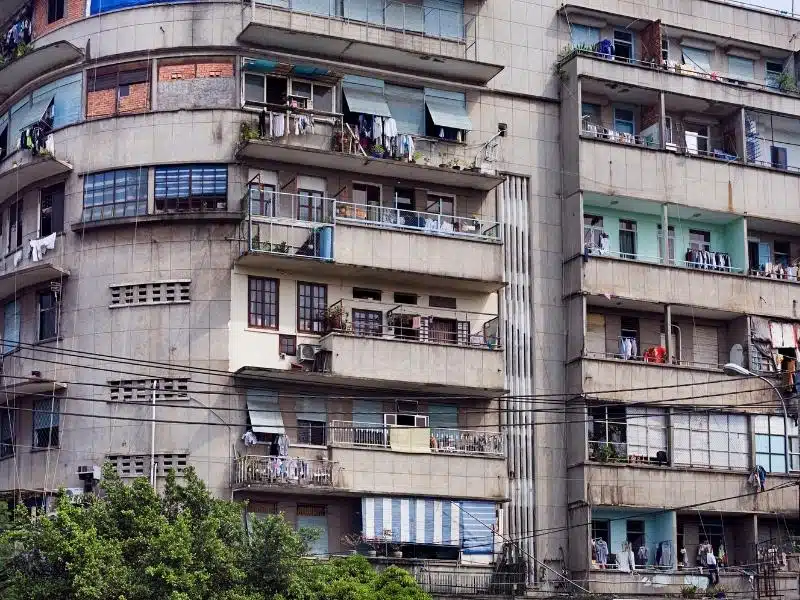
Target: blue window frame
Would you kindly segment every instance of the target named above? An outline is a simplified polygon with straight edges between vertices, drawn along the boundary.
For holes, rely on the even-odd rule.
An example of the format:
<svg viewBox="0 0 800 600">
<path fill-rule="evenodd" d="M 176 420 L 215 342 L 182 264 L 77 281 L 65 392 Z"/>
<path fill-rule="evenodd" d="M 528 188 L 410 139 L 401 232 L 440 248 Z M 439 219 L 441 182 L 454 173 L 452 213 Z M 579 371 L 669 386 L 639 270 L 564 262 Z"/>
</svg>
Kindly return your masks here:
<svg viewBox="0 0 800 600">
<path fill-rule="evenodd" d="M 628 108 L 614 107 L 614 130 L 621 133 L 627 133 L 633 135 L 635 132 L 635 120 L 634 111 Z"/>
<path fill-rule="evenodd" d="M 762 466 L 768 473 L 788 473 L 786 454 L 785 422 L 783 416 L 775 416 L 757 415 L 755 419 L 756 466 Z"/>
<path fill-rule="evenodd" d="M 84 176 L 84 198 L 83 221 L 91 221 L 117 217 L 127 217 L 147 214 L 148 182 L 148 168 L 135 168 L 129 169 L 103 172 Z"/>
<path fill-rule="evenodd" d="M 184 165 L 172 167 L 155 167 L 155 210 L 160 211 L 204 211 L 225 210 L 227 206 L 227 192 L 228 178 L 226 165 Z"/>
</svg>

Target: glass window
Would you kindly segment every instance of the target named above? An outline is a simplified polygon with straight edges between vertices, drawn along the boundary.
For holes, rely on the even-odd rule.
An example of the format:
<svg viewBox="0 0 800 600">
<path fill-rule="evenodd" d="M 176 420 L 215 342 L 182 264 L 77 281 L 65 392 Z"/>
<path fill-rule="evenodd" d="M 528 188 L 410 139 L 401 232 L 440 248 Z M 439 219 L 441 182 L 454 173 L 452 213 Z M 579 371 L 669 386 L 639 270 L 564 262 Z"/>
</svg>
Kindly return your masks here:
<svg viewBox="0 0 800 600">
<path fill-rule="evenodd" d="M 790 471 L 800 471 L 800 435 L 798 431 L 798 426 L 791 422 L 789 422 L 788 427 L 789 450 L 790 462 Z"/>
<path fill-rule="evenodd" d="M 668 226 L 668 236 L 667 240 L 668 248 L 668 264 L 675 264 L 675 228 L 672 226 Z M 662 241 L 663 237 L 663 231 L 661 225 L 657 225 L 657 229 L 658 247 L 659 259 L 663 259 Z"/>
<path fill-rule="evenodd" d="M 451 196 L 446 196 L 435 194 L 427 194 L 426 212 L 441 215 L 454 216 L 455 198 Z"/>
<path fill-rule="evenodd" d="M 14 417 L 14 412 L 7 406 L 0 410 L 0 458 L 11 456 L 15 453 L 14 444 L 14 430 L 15 426 Z"/>
<path fill-rule="evenodd" d="M 588 438 L 589 454 L 592 459 L 604 462 L 614 459 L 627 458 L 625 406 L 620 405 L 589 406 Z"/>
<path fill-rule="evenodd" d="M 313 421 L 302 419 L 297 419 L 297 426 L 298 430 L 297 437 L 297 442 L 301 444 L 322 445 L 326 445 L 326 423 L 323 421 Z"/>
<path fill-rule="evenodd" d="M 689 236 L 690 248 L 694 250 L 701 250 L 710 251 L 711 249 L 710 240 L 711 234 L 707 231 L 689 229 Z"/>
<path fill-rule="evenodd" d="M 58 318 L 59 308 L 56 294 L 52 291 L 38 293 L 38 341 L 46 340 L 58 337 Z"/>
<path fill-rule="evenodd" d="M 325 314 L 327 309 L 327 285 L 321 284 L 298 282 L 297 323 L 298 332 L 311 333 L 322 333 L 323 331 Z"/>
<path fill-rule="evenodd" d="M 333 87 L 321 85 L 315 83 L 313 87 L 313 96 L 312 101 L 314 110 L 319 111 L 330 112 L 334 112 L 333 97 L 334 99 Z"/>
<path fill-rule="evenodd" d="M 328 527 L 326 507 L 321 505 L 315 505 L 297 504 L 297 529 L 306 529 L 315 531 L 317 535 L 315 539 L 310 545 L 308 551 L 309 556 L 323 556 L 329 554 L 328 541 Z"/>
<path fill-rule="evenodd" d="M 584 102 L 581 104 L 582 116 L 583 120 L 591 122 L 595 124 L 600 124 L 601 120 L 602 110 L 600 105 L 591 103 Z"/>
<path fill-rule="evenodd" d="M 280 334 L 279 337 L 279 353 L 289 356 L 296 356 L 297 338 L 295 335 L 288 335 Z"/>
<path fill-rule="evenodd" d="M 260 328 L 278 329 L 279 303 L 279 283 L 278 279 L 256 277 L 250 276 L 248 280 L 249 293 L 248 306 L 248 326 Z"/>
<path fill-rule="evenodd" d="M 686 133 L 695 135 L 686 135 L 687 151 L 693 154 L 702 153 L 708 153 L 710 148 L 710 137 L 709 128 L 707 125 L 685 122 L 684 127 Z M 692 148 L 693 143 L 696 139 L 696 148 Z"/>
<path fill-rule="evenodd" d="M 84 176 L 84 205 L 83 214 L 84 222 L 117 217 L 129 217 L 147 214 L 148 184 L 148 168 L 137 168 L 92 174 Z"/>
<path fill-rule="evenodd" d="M 780 88 L 783 71 L 783 65 L 781 62 L 771 61 L 766 61 L 766 72 L 765 83 L 767 86 L 775 89 Z"/>
<path fill-rule="evenodd" d="M 7 353 L 17 349 L 20 343 L 21 314 L 18 301 L 14 300 L 6 304 L 4 308 L 4 327 L 3 354 Z"/>
<path fill-rule="evenodd" d="M 33 448 L 40 448 L 57 447 L 59 444 L 59 423 L 60 417 L 59 398 L 55 397 L 43 398 L 34 400 L 33 421 Z"/>
<path fill-rule="evenodd" d="M 39 233 L 40 237 L 46 237 L 53 233 L 63 231 L 64 203 L 64 195 L 65 187 L 63 183 L 42 190 L 40 200 L 39 229 Z"/>
<path fill-rule="evenodd" d="M 604 233 L 603 224 L 603 217 L 594 215 L 584 214 L 584 242 L 585 246 L 591 249 L 594 248 L 601 248 L 601 239 Z"/>
<path fill-rule="evenodd" d="M 616 60 L 622 60 L 628 62 L 634 59 L 634 40 L 633 33 L 629 31 L 619 30 L 614 30 L 614 56 Z"/>
<path fill-rule="evenodd" d="M 323 194 L 321 191 L 307 190 L 299 190 L 298 195 L 298 220 L 316 222 L 323 222 L 325 217 L 325 207 L 323 199 Z"/>
<path fill-rule="evenodd" d="M 600 40 L 601 33 L 599 28 L 575 24 L 571 24 L 570 28 L 571 36 L 571 40 L 573 47 L 584 49 L 594 49 L 594 47 Z"/>
<path fill-rule="evenodd" d="M 755 417 L 754 429 L 755 433 L 756 466 L 762 466 L 768 473 L 787 473 L 785 438 L 785 422 L 783 416 L 772 416 L 760 415 Z M 790 449 L 792 445 L 790 441 Z"/>
<path fill-rule="evenodd" d="M 692 70 L 704 73 L 711 73 L 710 55 L 710 51 L 688 47 L 683 47 L 682 52 L 683 64 Z"/>
<path fill-rule="evenodd" d="M 21 246 L 23 241 L 22 220 L 22 199 L 9 204 L 8 221 L 8 251 L 10 252 Z"/>
<path fill-rule="evenodd" d="M 270 217 L 280 216 L 276 212 L 276 207 L 277 199 L 275 186 L 268 184 L 260 184 L 262 185 L 251 184 L 249 189 L 250 207 L 251 215 Z"/>
<path fill-rule="evenodd" d="M 669 41 L 666 37 L 662 37 L 662 43 L 661 41 L 662 49 L 662 60 L 666 63 L 669 59 Z"/>
<path fill-rule="evenodd" d="M 771 166 L 776 169 L 787 170 L 788 166 L 788 156 L 786 147 L 772 146 L 770 148 Z"/>
<path fill-rule="evenodd" d="M 748 81 L 755 81 L 755 64 L 753 60 L 736 56 L 728 56 L 728 75 L 733 79 Z"/>
<path fill-rule="evenodd" d="M 48 0 L 48 4 L 47 23 L 49 24 L 62 19 L 64 16 L 64 8 L 65 0 Z"/>
<path fill-rule="evenodd" d="M 245 103 L 262 103 L 266 102 L 266 94 L 265 77 L 262 75 L 250 73 L 245 73 Z"/>
<path fill-rule="evenodd" d="M 353 329 L 356 335 L 372 335 L 379 336 L 382 334 L 383 320 L 383 313 L 380 311 L 357 309 L 352 309 Z"/>
<path fill-rule="evenodd" d="M 614 130 L 621 133 L 627 133 L 633 135 L 635 131 L 634 111 L 630 109 L 614 107 Z"/>
<path fill-rule="evenodd" d="M 741 415 L 710 413 L 696 413 L 678 412 L 672 416 L 673 442 L 673 464 L 729 469 L 747 469 L 749 464 L 749 440 L 746 415 Z"/>
<path fill-rule="evenodd" d="M 608 543 L 610 542 L 609 535 L 610 529 L 608 520 L 593 519 L 591 523 L 592 531 L 591 535 L 593 540 L 602 539 Z"/>
<path fill-rule="evenodd" d="M 790 243 L 787 241 L 776 241 L 774 243 L 774 250 L 773 254 L 774 258 L 774 263 L 788 267 L 790 260 Z"/>
<path fill-rule="evenodd" d="M 159 211 L 195 211 L 224 210 L 227 206 L 227 180 L 228 174 L 226 165 L 187 165 L 172 167 L 156 167 L 154 175 L 155 181 L 155 209 Z"/>
<path fill-rule="evenodd" d="M 636 237 L 637 225 L 635 221 L 620 219 L 619 232 L 619 250 L 621 258 L 636 259 L 636 247 L 637 249 Z"/>
<path fill-rule="evenodd" d="M 627 447 L 628 455 L 638 462 L 662 462 L 659 458 L 658 452 L 667 453 L 667 417 L 666 410 L 646 407 L 633 407 L 626 407 L 627 423 Z"/>
</svg>

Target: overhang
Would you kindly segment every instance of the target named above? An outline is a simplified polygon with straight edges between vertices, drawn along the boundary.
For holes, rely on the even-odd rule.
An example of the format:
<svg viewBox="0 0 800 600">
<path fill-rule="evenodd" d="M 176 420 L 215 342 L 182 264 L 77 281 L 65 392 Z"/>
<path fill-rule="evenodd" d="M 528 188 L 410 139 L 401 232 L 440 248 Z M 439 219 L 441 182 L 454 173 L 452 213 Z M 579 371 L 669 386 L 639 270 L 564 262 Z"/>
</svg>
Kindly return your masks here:
<svg viewBox="0 0 800 600">
<path fill-rule="evenodd" d="M 236 38 L 240 43 L 263 48 L 300 53 L 304 55 L 340 61 L 346 65 L 358 65 L 370 67 L 385 67 L 408 74 L 442 78 L 450 82 L 459 82 L 476 85 L 485 85 L 502 70 L 503 66 L 464 59 L 432 54 L 396 47 L 326 35 L 318 32 L 308 32 L 250 22 Z"/>
<path fill-rule="evenodd" d="M 76 63 L 83 59 L 84 52 L 72 44 L 64 41 L 60 41 L 49 45 L 34 49 L 23 56 L 12 61 L 0 71 L 0 99 L 4 100 L 31 81 L 41 76 L 54 71 L 61 67 Z"/>
<path fill-rule="evenodd" d="M 0 173 L 0 202 L 1 202 L 29 186 L 56 176 L 65 174 L 72 171 L 72 165 L 51 156 L 45 157 L 35 157 L 31 160 L 15 167 L 14 166 Z M 10 157 L 5 161 L 13 163 L 16 157 Z"/>
<path fill-rule="evenodd" d="M 45 394 L 49 395 L 55 392 L 63 391 L 67 389 L 67 384 L 50 379 L 33 377 L 28 378 L 12 379 L 0 387 L 0 403 L 22 397 Z"/>
<path fill-rule="evenodd" d="M 17 14 L 30 0 L 3 0 L 0 4 L 0 26 L 5 24 Z"/>
<path fill-rule="evenodd" d="M 403 161 L 398 161 L 282 144 L 275 144 L 267 141 L 251 140 L 241 147 L 237 154 L 238 158 L 265 160 L 355 173 L 377 177 L 384 177 L 430 184 L 447 187 L 455 187 L 487 191 L 494 189 L 505 180 L 501 177 L 468 170 L 434 167 Z"/>
<path fill-rule="evenodd" d="M 28 267 L 10 271 L 0 276 L 0 300 L 10 296 L 26 288 L 44 283 L 56 279 L 64 278 L 69 276 L 69 271 L 61 267 L 56 266 L 49 262 L 41 262 Z"/>
</svg>

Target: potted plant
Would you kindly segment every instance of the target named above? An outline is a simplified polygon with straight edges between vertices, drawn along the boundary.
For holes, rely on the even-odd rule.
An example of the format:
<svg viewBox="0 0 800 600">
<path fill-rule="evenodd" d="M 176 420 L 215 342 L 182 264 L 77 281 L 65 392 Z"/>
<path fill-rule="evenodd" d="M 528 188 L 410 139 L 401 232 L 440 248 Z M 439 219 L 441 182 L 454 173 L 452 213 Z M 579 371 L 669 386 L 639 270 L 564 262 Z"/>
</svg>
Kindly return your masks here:
<svg viewBox="0 0 800 600">
<path fill-rule="evenodd" d="M 288 243 L 284 241 L 273 246 L 272 251 L 277 253 L 288 254 Z"/>
<path fill-rule="evenodd" d="M 693 585 L 686 585 L 681 588 L 681 598 L 696 598 L 697 596 L 698 588 Z"/>
<path fill-rule="evenodd" d="M 423 158 L 423 154 L 419 151 L 415 151 L 411 157 L 411 162 L 415 163 L 420 162 Z"/>
<path fill-rule="evenodd" d="M 386 151 L 383 145 L 379 144 L 375 144 L 370 150 L 371 156 L 377 158 L 383 158 Z"/>
<path fill-rule="evenodd" d="M 351 533 L 347 534 L 344 534 L 340 539 L 341 544 L 349 549 L 349 553 L 354 555 L 358 553 L 358 547 L 362 542 L 362 535 L 355 533 Z"/>
<path fill-rule="evenodd" d="M 455 158 L 451 160 L 450 165 L 452 169 L 456 170 L 460 170 L 462 169 L 462 165 L 461 161 L 457 158 Z"/>
<path fill-rule="evenodd" d="M 402 558 L 403 554 L 401 550 L 401 546 L 398 544 L 391 544 L 390 546 L 391 552 L 391 556 L 394 558 Z"/>
<path fill-rule="evenodd" d="M 259 132 L 257 128 L 247 121 L 243 121 L 240 126 L 240 137 L 241 141 L 245 142 L 259 138 Z"/>
<path fill-rule="evenodd" d="M 362 542 L 369 547 L 367 554 L 370 557 L 376 557 L 378 551 L 384 543 L 382 539 L 376 538 L 362 538 Z"/>
<path fill-rule="evenodd" d="M 778 87 L 781 91 L 788 92 L 798 92 L 797 84 L 795 79 L 790 73 L 782 72 L 778 77 L 776 81 Z"/>
</svg>

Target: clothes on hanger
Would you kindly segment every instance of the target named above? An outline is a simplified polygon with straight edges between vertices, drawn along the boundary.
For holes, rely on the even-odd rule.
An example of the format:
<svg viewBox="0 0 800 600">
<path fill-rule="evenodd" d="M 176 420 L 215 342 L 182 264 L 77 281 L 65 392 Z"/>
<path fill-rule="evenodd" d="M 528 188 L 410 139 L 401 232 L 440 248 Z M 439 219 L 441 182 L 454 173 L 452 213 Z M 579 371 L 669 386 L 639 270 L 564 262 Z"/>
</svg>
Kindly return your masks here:
<svg viewBox="0 0 800 600">
<path fill-rule="evenodd" d="M 597 557 L 597 562 L 600 568 L 606 568 L 607 562 L 609 552 L 607 543 L 601 538 L 596 541 L 595 546 Z"/>
<path fill-rule="evenodd" d="M 272 116 L 272 137 L 282 137 L 285 135 L 286 129 L 285 115 L 282 113 L 274 113 Z"/>
</svg>

